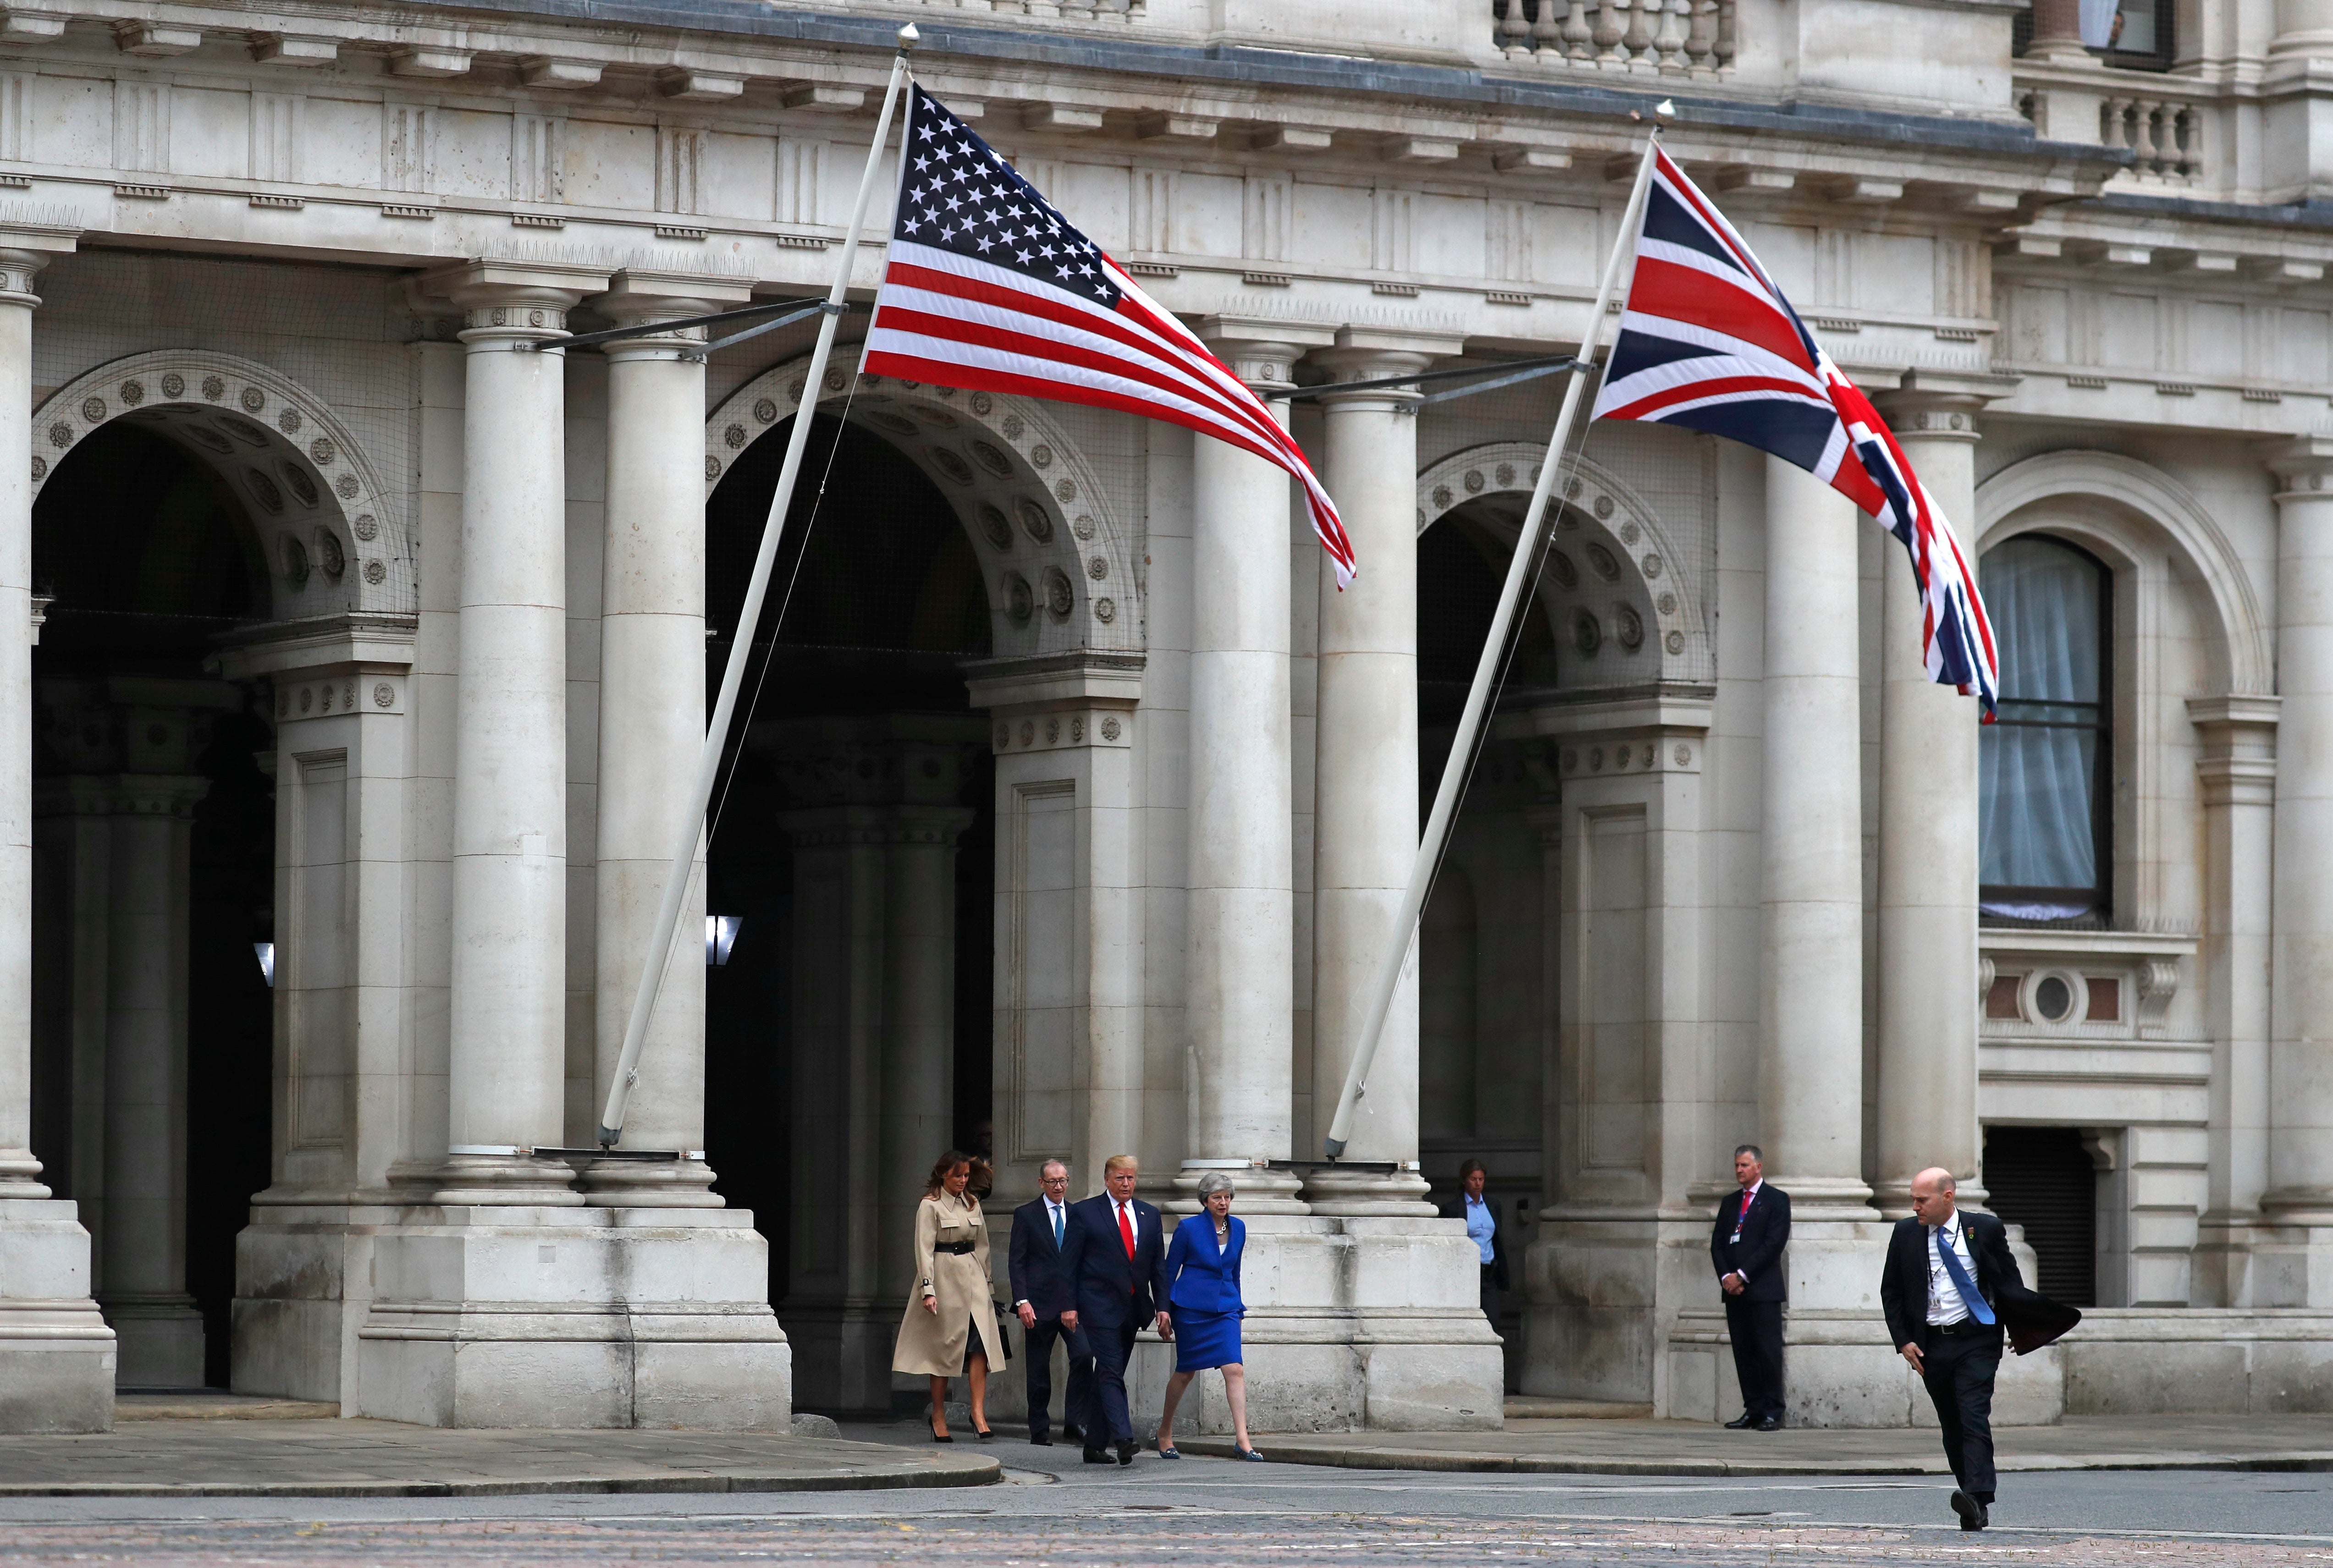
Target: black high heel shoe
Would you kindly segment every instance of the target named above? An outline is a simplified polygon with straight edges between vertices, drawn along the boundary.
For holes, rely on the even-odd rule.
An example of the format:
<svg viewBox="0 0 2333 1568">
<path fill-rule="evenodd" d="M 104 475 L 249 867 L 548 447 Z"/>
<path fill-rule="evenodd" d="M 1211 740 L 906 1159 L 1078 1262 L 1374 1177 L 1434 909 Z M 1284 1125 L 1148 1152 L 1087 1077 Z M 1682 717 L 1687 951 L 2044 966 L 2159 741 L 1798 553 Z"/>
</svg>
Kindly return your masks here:
<svg viewBox="0 0 2333 1568">
<path fill-rule="evenodd" d="M 936 1419 L 927 1412 L 927 1429 L 932 1440 L 937 1443 L 953 1443 L 953 1435 L 938 1431 Z"/>
<path fill-rule="evenodd" d="M 993 1429 L 983 1428 L 974 1428 L 974 1434 L 979 1441 L 994 1441 L 995 1435 Z"/>
</svg>

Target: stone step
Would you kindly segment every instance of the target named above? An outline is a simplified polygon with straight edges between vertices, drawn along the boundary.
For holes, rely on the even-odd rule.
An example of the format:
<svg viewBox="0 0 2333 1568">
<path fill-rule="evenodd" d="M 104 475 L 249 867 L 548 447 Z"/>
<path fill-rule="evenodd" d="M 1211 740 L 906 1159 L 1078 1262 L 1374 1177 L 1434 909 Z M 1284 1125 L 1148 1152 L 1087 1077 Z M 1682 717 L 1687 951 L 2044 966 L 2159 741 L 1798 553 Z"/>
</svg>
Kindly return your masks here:
<svg viewBox="0 0 2333 1568">
<path fill-rule="evenodd" d="M 1519 1395 L 1508 1395 L 1503 1404 L 1505 1420 L 1543 1420 L 1642 1419 L 1651 1417 L 1653 1410 L 1650 1402 L 1643 1403 Z"/>
<path fill-rule="evenodd" d="M 139 1421 L 198 1420 L 284 1420 L 338 1419 L 341 1412 L 337 1403 L 239 1394 L 215 1389 L 119 1391 L 115 1398 L 115 1424 Z"/>
</svg>

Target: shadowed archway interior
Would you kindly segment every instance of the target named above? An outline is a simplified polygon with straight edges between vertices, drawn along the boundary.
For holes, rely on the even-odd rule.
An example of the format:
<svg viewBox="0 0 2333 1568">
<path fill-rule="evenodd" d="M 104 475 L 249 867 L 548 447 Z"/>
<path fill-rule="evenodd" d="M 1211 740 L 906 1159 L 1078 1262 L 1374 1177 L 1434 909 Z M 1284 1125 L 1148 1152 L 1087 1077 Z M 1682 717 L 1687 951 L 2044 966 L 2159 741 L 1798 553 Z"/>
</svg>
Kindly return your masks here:
<svg viewBox="0 0 2333 1568">
<path fill-rule="evenodd" d="M 949 501 L 911 461 L 869 426 L 819 415 L 810 436 L 802 481 L 786 524 L 742 705 L 749 712 L 732 731 L 732 772 L 710 856 L 707 911 L 744 920 L 729 961 L 707 976 L 707 1148 L 727 1200 L 749 1208 L 771 1245 L 771 1299 L 784 1309 L 800 1260 L 817 1246 L 792 1237 L 789 1216 L 830 1185 L 816 1152 L 798 1147 L 792 1130 L 823 1114 L 844 1117 L 849 1107 L 799 1105 L 798 1096 L 825 1078 L 796 1059 L 797 1013 L 817 980 L 796 973 L 795 846 L 786 814 L 846 804 L 885 810 L 894 800 L 878 772 L 891 747 L 877 731 L 985 735 L 970 704 L 960 664 L 990 654 L 991 616 L 974 546 Z M 969 815 L 955 858 L 951 1084 L 954 1142 L 975 1149 L 986 1136 L 991 1098 L 992 767 L 986 744 L 956 741 L 945 749 L 954 769 L 937 792 Z M 717 690 L 792 425 L 777 422 L 736 459 L 707 502 L 707 693 Z M 837 751 L 853 754 L 868 779 L 831 779 Z M 817 734 L 856 738 L 820 747 Z M 917 767 L 938 765 L 919 751 Z"/>
<path fill-rule="evenodd" d="M 200 1382 L 228 1383 L 235 1235 L 245 1225 L 249 1198 L 270 1181 L 272 996 L 252 944 L 273 941 L 274 798 L 265 706 L 205 668 L 220 636 L 271 616 L 268 561 L 242 501 L 215 471 L 168 435 L 120 419 L 93 431 L 61 461 L 34 512 L 34 591 L 50 599 L 36 650 L 34 1058 L 36 1139 L 58 1194 L 77 1199 L 97 1240 L 100 1300 L 106 1299 L 104 1229 L 121 1196 L 106 1192 L 108 998 L 118 1005 L 124 983 L 104 971 L 142 962 L 179 965 L 184 1012 L 182 1120 L 172 1131 L 184 1168 L 172 1223 L 183 1225 L 186 1287 L 204 1326 Z M 182 903 L 177 953 L 106 951 L 104 911 L 91 908 L 103 813 L 128 811 L 129 781 L 162 773 L 188 779 L 184 870 L 153 870 Z M 110 867 L 117 896 L 137 868 Z"/>
</svg>

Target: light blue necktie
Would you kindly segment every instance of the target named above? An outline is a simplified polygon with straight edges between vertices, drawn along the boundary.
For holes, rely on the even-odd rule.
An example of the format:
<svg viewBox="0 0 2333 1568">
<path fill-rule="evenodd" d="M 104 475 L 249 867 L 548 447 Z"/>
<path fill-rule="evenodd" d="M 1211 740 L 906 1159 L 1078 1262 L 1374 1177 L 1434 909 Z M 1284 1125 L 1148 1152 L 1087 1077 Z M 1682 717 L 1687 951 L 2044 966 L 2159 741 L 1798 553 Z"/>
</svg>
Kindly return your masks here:
<svg viewBox="0 0 2333 1568">
<path fill-rule="evenodd" d="M 1937 1254 L 1948 1276 L 1972 1315 L 1981 1324 L 1990 1325 L 1995 1323 L 1994 1312 L 1983 1297 L 1959 1260 L 1954 1248 L 1945 1238 L 1944 1229 L 1940 1226 L 1933 1234 Z"/>
<path fill-rule="evenodd" d="M 1059 1205 L 1048 1204 L 1052 1212 L 1057 1250 L 1062 1246 L 1065 1238 L 1065 1232 L 1062 1209 Z"/>
</svg>

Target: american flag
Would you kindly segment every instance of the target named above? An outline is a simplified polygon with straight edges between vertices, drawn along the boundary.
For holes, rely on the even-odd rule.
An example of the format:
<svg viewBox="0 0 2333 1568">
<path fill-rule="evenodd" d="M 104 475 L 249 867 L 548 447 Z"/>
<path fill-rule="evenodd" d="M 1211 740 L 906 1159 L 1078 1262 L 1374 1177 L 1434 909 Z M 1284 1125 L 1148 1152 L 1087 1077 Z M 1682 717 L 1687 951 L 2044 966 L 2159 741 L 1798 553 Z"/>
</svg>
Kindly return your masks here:
<svg viewBox="0 0 2333 1568">
<path fill-rule="evenodd" d="M 1259 398 L 985 142 L 919 86 L 913 90 L 897 215 L 863 364 L 864 372 L 958 387 L 998 391 L 1117 409 L 1183 425 L 1263 457 L 1302 483 L 1314 527 L 1343 587 L 1357 571 L 1352 549 L 1336 509 L 1298 446 Z"/>
<path fill-rule="evenodd" d="M 1986 723 L 1996 714 L 1999 674 L 1997 649 L 1974 576 L 1950 524 L 1917 478 L 1885 420 L 1822 349 L 1733 226 L 1657 146 L 1627 308 L 1595 409 L 1594 417 L 1667 423 L 1732 438 L 1805 469 L 1838 490 L 1894 533 L 1907 550 L 1925 608 L 1923 654 L 1930 678 L 1978 697 Z"/>
</svg>

